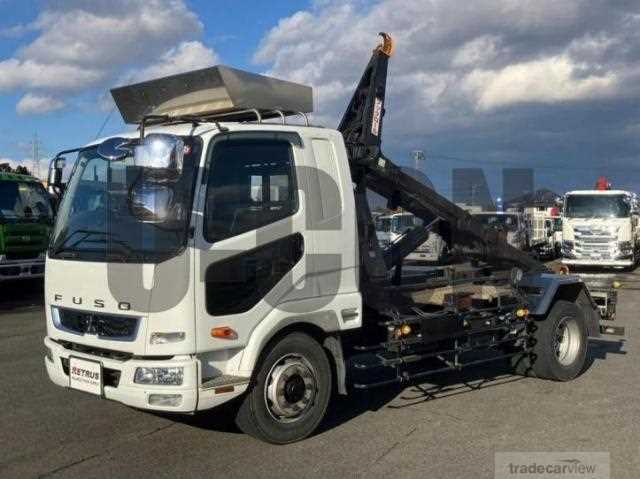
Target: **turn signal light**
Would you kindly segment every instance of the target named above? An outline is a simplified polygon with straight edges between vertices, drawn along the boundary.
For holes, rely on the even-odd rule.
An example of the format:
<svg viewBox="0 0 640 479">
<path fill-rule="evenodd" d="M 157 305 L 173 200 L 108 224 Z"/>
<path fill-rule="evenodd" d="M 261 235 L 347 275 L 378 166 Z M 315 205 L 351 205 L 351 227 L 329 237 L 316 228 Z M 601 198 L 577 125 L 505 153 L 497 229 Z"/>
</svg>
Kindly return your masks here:
<svg viewBox="0 0 640 479">
<path fill-rule="evenodd" d="M 616 289 L 620 288 L 621 284 L 619 281 L 613 281 L 612 286 L 615 290 Z"/>
<path fill-rule="evenodd" d="M 407 336 L 411 335 L 412 331 L 411 325 L 405 324 L 399 327 L 398 327 L 393 330 L 393 334 L 396 339 L 400 339 Z"/>
<path fill-rule="evenodd" d="M 518 318 L 522 318 L 528 316 L 529 312 L 529 310 L 520 308 L 522 309 L 520 309 L 516 310 L 516 315 Z"/>
<path fill-rule="evenodd" d="M 225 326 L 223 327 L 211 328 L 211 336 L 216 338 L 223 339 L 234 340 L 238 338 L 237 332 L 229 327 Z"/>
</svg>

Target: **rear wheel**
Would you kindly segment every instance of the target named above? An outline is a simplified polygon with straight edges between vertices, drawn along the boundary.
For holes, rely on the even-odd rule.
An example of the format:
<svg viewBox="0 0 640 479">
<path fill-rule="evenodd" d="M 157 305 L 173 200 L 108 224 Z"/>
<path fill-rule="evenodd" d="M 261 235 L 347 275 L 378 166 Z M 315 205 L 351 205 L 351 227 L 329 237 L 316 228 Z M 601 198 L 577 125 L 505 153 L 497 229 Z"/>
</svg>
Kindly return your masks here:
<svg viewBox="0 0 640 479">
<path fill-rule="evenodd" d="M 277 444 L 283 444 L 298 441 L 308 436 L 317 428 L 325 414 L 331 394 L 332 379 L 330 363 L 322 346 L 310 336 L 296 331 L 284 337 L 269 347 L 262 359 L 253 382 L 238 411 L 236 423 L 242 431 L 264 441 Z"/>
<path fill-rule="evenodd" d="M 516 372 L 542 378 L 563 381 L 567 381 L 575 378 L 582 372 L 586 359 L 588 336 L 583 311 L 575 304 L 568 301 L 560 300 L 555 303 L 547 317 L 543 320 L 533 323 L 533 344 L 531 353 L 513 357 L 513 362 Z"/>
</svg>

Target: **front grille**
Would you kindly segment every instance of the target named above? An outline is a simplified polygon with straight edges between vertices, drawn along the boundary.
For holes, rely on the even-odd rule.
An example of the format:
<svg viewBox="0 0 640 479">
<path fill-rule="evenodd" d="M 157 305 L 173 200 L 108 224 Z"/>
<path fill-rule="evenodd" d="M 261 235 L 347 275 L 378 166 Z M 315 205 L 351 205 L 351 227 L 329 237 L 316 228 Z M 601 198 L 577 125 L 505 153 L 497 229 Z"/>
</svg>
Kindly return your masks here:
<svg viewBox="0 0 640 479">
<path fill-rule="evenodd" d="M 104 338 L 120 340 L 131 340 L 135 339 L 139 322 L 138 318 L 115 315 L 101 314 L 90 312 L 59 308 L 57 311 L 57 318 L 60 328 L 77 333 L 95 335 Z"/>
<path fill-rule="evenodd" d="M 578 236 L 582 235 L 583 236 L 594 236 L 611 237 L 616 232 L 607 228 L 597 227 L 580 226 L 578 227 L 574 227 L 574 233 Z"/>
<path fill-rule="evenodd" d="M 86 354 L 107 358 L 119 361 L 125 361 L 130 359 L 134 356 L 132 353 L 110 350 L 62 340 L 57 340 L 56 342 L 65 348 L 65 349 Z"/>
<path fill-rule="evenodd" d="M 600 244 L 607 245 L 615 241 L 615 238 L 611 237 L 584 237 L 576 236 L 576 240 L 586 244 Z"/>
<path fill-rule="evenodd" d="M 25 252 L 7 252 L 5 255 L 6 260 L 10 261 L 25 260 L 37 259 L 39 257 L 40 251 L 27 251 Z"/>
<path fill-rule="evenodd" d="M 15 276 L 19 276 L 21 273 L 21 267 L 17 266 L 14 266 L 10 267 L 0 268 L 0 276 L 11 276 L 11 277 Z"/>
<path fill-rule="evenodd" d="M 6 236 L 5 242 L 6 246 L 43 246 L 47 238 L 39 234 L 31 234 L 27 233 L 23 234 L 15 233 L 11 234 L 11 233 Z"/>
<path fill-rule="evenodd" d="M 610 245 L 608 244 L 584 244 L 576 243 L 576 247 L 584 250 L 591 251 L 607 251 L 607 253 L 610 249 Z"/>
<path fill-rule="evenodd" d="M 118 387 L 121 374 L 121 371 L 114 369 L 102 367 L 103 377 L 103 385 L 106 386 L 116 388 Z M 69 358 L 60 358 L 61 360 L 63 371 L 65 375 L 69 375 Z"/>
</svg>

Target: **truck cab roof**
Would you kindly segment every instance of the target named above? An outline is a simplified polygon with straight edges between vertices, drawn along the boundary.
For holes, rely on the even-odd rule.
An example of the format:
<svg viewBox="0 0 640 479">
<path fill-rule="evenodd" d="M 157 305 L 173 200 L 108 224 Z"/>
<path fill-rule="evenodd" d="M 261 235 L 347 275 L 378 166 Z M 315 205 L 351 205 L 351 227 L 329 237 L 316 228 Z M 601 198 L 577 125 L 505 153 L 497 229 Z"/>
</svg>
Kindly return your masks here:
<svg viewBox="0 0 640 479">
<path fill-rule="evenodd" d="M 631 195 L 631 192 L 623 190 L 576 190 L 565 193 L 565 196 L 572 195 L 619 195 L 624 194 Z"/>
<path fill-rule="evenodd" d="M 279 131 L 304 135 L 311 135 L 316 134 L 326 137 L 328 132 L 339 134 L 336 130 L 325 128 L 321 126 L 310 126 L 295 124 L 286 124 L 271 122 L 202 122 L 195 126 L 191 123 L 166 124 L 150 126 L 145 128 L 145 135 L 151 133 L 163 133 L 181 136 L 198 136 L 209 137 L 221 133 L 227 133 L 245 131 Z M 101 138 L 86 144 L 85 148 L 98 145 L 108 139 L 113 137 L 128 138 L 135 138 L 139 137 L 139 132 L 135 130 L 129 130 L 121 133 Z"/>
<path fill-rule="evenodd" d="M 31 182 L 39 182 L 39 180 L 33 176 L 20 174 L 9 172 L 0 172 L 0 181 L 8 181 Z"/>
</svg>

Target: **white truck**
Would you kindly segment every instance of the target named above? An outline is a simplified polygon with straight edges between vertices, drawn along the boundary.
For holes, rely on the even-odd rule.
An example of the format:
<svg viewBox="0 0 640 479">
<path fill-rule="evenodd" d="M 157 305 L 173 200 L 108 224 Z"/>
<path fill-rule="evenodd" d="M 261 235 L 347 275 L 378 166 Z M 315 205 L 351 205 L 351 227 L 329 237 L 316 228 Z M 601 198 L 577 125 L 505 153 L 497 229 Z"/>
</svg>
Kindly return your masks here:
<svg viewBox="0 0 640 479">
<path fill-rule="evenodd" d="M 529 245 L 529 238 L 527 226 L 521 214 L 517 212 L 500 212 L 483 212 L 473 213 L 473 216 L 481 222 L 485 227 L 497 230 L 503 232 L 506 236 L 507 242 L 513 247 L 523 251 L 528 249 Z"/>
<path fill-rule="evenodd" d="M 599 336 L 598 310 L 579 277 L 551 275 L 543 265 L 509 245 L 452 203 L 404 173 L 380 152 L 388 60 L 393 46 L 386 34 L 383 43 L 373 53 L 338 130 L 286 123 L 287 117 L 312 110 L 311 88 L 220 66 L 115 89 L 112 93 L 126 122 L 139 128 L 64 153 L 77 155 L 61 204 L 47 258 L 45 282 L 46 326 L 44 362 L 50 379 L 56 384 L 146 410 L 193 414 L 238 398 L 236 422 L 243 431 L 263 440 L 280 444 L 299 440 L 311 434 L 322 420 L 333 393 L 415 381 L 432 374 L 508 358 L 517 372 L 567 382 L 584 369 L 589 336 Z M 441 293 L 444 301 L 424 300 L 424 292 L 441 286 L 428 281 L 403 283 L 402 260 L 429 236 L 426 228 L 415 228 L 384 252 L 379 248 L 367 199 L 368 188 L 421 218 L 436 217 L 448 227 L 456 253 L 487 262 L 477 275 L 455 280 L 458 294 Z M 60 171 L 65 161 L 61 153 L 51 162 L 50 183 L 60 190 Z M 279 125 L 264 118 L 280 118 Z"/>
<path fill-rule="evenodd" d="M 572 266 L 609 267 L 632 268 L 636 265 L 638 258 L 638 217 L 633 194 L 622 190 L 577 190 L 565 193 L 562 220 L 562 263 Z"/>
<path fill-rule="evenodd" d="M 386 249 L 401 238 L 415 227 L 419 227 L 423 225 L 423 221 L 411 213 L 407 212 L 397 212 L 399 213 L 383 214 L 375 218 L 376 233 L 380 247 Z M 435 263 L 441 260 L 446 250 L 446 245 L 442 237 L 435 231 L 430 231 L 428 239 L 406 256 L 406 260 L 418 263 L 423 262 Z"/>
<path fill-rule="evenodd" d="M 562 218 L 559 216 L 551 216 L 545 220 L 545 224 L 547 232 L 549 238 L 548 247 L 549 251 L 552 252 L 552 258 L 561 258 L 562 236 Z"/>
<path fill-rule="evenodd" d="M 405 234 L 421 223 L 412 213 L 406 212 L 397 212 L 399 213 L 384 214 L 379 216 L 375 219 L 376 235 L 381 248 L 385 249 L 402 237 Z"/>
</svg>

